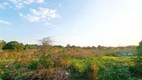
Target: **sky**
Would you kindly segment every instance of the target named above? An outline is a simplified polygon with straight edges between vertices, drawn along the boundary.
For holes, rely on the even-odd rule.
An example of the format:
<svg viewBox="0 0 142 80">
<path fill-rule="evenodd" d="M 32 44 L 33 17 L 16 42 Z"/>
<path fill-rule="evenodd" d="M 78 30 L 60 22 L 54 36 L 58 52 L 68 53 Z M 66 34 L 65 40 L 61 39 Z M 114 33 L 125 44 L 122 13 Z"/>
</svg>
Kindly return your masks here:
<svg viewBox="0 0 142 80">
<path fill-rule="evenodd" d="M 100 45 L 105 46 L 119 46 L 138 45 L 138 44 L 142 39 L 142 4 L 142 0 L 0 0 L 0 40 L 11 41 L 17 41 L 21 42 L 25 44 L 38 44 L 40 39 L 44 38 L 45 37 L 51 37 L 53 41 L 53 44 L 58 45 L 62 45 L 64 46 L 68 44 L 72 45 L 83 46 L 96 46 Z"/>
</svg>

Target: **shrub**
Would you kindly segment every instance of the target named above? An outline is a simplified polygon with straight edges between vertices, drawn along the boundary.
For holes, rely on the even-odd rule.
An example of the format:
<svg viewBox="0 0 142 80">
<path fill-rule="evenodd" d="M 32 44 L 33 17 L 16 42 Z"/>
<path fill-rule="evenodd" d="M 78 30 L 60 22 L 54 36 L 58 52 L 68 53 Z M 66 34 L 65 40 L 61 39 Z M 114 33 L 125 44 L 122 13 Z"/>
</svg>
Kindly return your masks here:
<svg viewBox="0 0 142 80">
<path fill-rule="evenodd" d="M 86 59 L 81 60 L 79 59 L 75 59 L 71 61 L 69 67 L 68 65 L 67 69 L 71 75 L 70 74 L 70 79 L 72 80 L 76 80 L 83 79 L 88 80 L 89 79 L 88 75 L 89 76 L 91 72 L 91 75 L 93 71 L 92 70 L 90 66 L 91 64 L 90 60 Z"/>
<path fill-rule="evenodd" d="M 24 45 L 23 44 L 16 41 L 12 41 L 7 43 L 3 46 L 4 51 L 5 50 L 18 51 L 23 51 L 24 49 Z"/>
<path fill-rule="evenodd" d="M 142 40 L 139 44 L 139 46 L 137 46 L 137 54 L 138 56 L 142 56 Z"/>
<path fill-rule="evenodd" d="M 3 72 L 0 76 L 1 79 L 4 80 L 10 80 L 11 79 L 10 75 L 6 72 Z"/>
<path fill-rule="evenodd" d="M 38 65 L 39 64 L 35 61 L 31 60 L 28 66 L 28 69 L 37 69 Z"/>
<path fill-rule="evenodd" d="M 111 61 L 107 63 L 105 60 L 106 63 L 98 67 L 100 68 L 96 79 L 103 80 L 130 80 L 131 76 L 129 71 L 129 67 L 115 61 Z"/>
<path fill-rule="evenodd" d="M 131 66 L 130 70 L 133 76 L 135 76 L 142 77 L 142 40 L 139 44 L 139 46 L 137 46 L 137 58 L 133 59 L 134 63 L 135 63 L 134 66 Z"/>
<path fill-rule="evenodd" d="M 49 68 L 49 67 L 53 66 L 54 63 L 53 62 L 51 55 L 46 55 L 48 56 L 44 56 L 40 57 L 39 61 L 45 68 Z"/>
<path fill-rule="evenodd" d="M 68 75 L 67 75 L 65 70 L 58 69 L 57 67 L 57 69 L 53 68 L 49 68 L 51 69 L 40 69 L 35 72 L 33 72 L 27 76 L 25 80 L 68 80 Z"/>
<path fill-rule="evenodd" d="M 15 69 L 19 69 L 19 68 L 23 67 L 23 65 L 19 63 L 15 63 L 15 65 L 14 63 Z"/>
<path fill-rule="evenodd" d="M 138 77 L 142 77 L 142 58 L 135 58 L 137 59 L 133 59 L 134 63 L 134 65 L 129 67 L 131 68 L 130 69 L 132 76 Z"/>
</svg>

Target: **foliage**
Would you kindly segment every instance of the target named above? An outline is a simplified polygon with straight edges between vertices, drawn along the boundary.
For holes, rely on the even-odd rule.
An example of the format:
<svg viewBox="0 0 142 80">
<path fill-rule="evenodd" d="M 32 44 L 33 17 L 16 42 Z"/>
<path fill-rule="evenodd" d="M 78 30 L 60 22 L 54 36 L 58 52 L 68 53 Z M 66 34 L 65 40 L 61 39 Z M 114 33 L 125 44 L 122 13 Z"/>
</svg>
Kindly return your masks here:
<svg viewBox="0 0 142 80">
<path fill-rule="evenodd" d="M 0 49 L 4 48 L 3 47 L 6 43 L 6 41 L 2 40 L 0 40 Z"/>
<path fill-rule="evenodd" d="M 135 63 L 135 65 L 130 67 L 130 70 L 133 76 L 140 77 L 142 77 L 142 63 Z"/>
<path fill-rule="evenodd" d="M 29 75 L 26 79 L 27 80 L 68 80 L 68 78 L 66 74 L 66 71 L 56 68 L 52 68 L 48 69 L 42 69 L 38 70 L 35 72 L 33 72 L 30 74 Z"/>
<path fill-rule="evenodd" d="M 24 45 L 23 44 L 16 41 L 12 41 L 7 43 L 3 46 L 4 51 L 5 50 L 18 51 L 23 51 L 24 47 Z"/>
<path fill-rule="evenodd" d="M 9 80 L 10 79 L 10 75 L 6 72 L 3 72 L 0 76 L 1 79 L 4 80 Z"/>
<path fill-rule="evenodd" d="M 133 59 L 134 65 L 130 66 L 130 69 L 132 76 L 141 77 L 142 79 L 142 57 L 138 56 L 137 57 Z"/>
<path fill-rule="evenodd" d="M 142 56 L 142 40 L 139 44 L 139 46 L 137 46 L 137 54 L 138 56 Z"/>
<path fill-rule="evenodd" d="M 28 69 L 37 69 L 38 65 L 39 64 L 35 61 L 31 60 L 29 64 L 28 65 Z"/>
<path fill-rule="evenodd" d="M 130 72 L 129 71 L 129 67 L 123 64 L 117 62 L 113 60 L 108 60 L 110 61 L 105 61 L 105 63 L 104 63 L 100 66 L 99 67 L 98 75 L 96 79 L 103 80 L 130 80 L 131 78 Z"/>
<path fill-rule="evenodd" d="M 35 45 L 26 44 L 24 47 L 25 50 L 31 49 L 35 49 L 39 46 L 35 44 Z"/>
<path fill-rule="evenodd" d="M 17 60 L 12 63 L 6 64 L 7 67 L 3 67 L 4 74 L 1 75 L 2 78 L 8 78 L 16 80 L 28 80 L 32 78 L 41 80 L 46 79 L 54 79 L 58 77 L 58 79 L 73 80 L 81 80 L 79 79 L 88 80 L 125 80 L 129 80 L 131 79 L 131 75 L 129 71 L 129 67 L 131 66 L 129 60 L 131 58 L 123 57 L 110 57 L 106 56 L 101 57 L 97 56 L 79 57 L 80 56 L 74 57 L 72 58 L 66 55 L 62 54 L 59 56 L 51 54 L 48 54 L 50 55 L 40 57 L 39 59 L 35 60 L 32 59 L 25 64 L 24 62 L 24 64 Z M 66 65 L 63 66 L 65 67 L 61 67 L 65 61 L 67 61 Z M 122 61 L 119 60 L 121 59 Z M 67 58 L 65 57 L 67 56 Z M 134 77 L 136 77 L 135 75 Z M 125 61 L 126 60 L 128 61 Z M 17 61 L 19 62 L 16 62 Z M 9 74 L 6 74 L 7 73 Z M 60 75 L 62 76 L 59 76 Z"/>
<path fill-rule="evenodd" d="M 50 37 L 46 37 L 44 38 L 38 41 L 40 41 L 41 42 L 40 51 L 43 56 L 45 56 L 49 53 L 51 52 L 52 46 L 52 41 Z"/>
<path fill-rule="evenodd" d="M 142 54 L 142 40 L 139 44 L 139 46 L 137 46 L 137 56 L 134 60 L 133 58 L 134 64 L 134 65 L 130 67 L 130 71 L 131 71 L 133 76 L 141 77 L 142 79 L 142 56 L 141 58 Z"/>
<path fill-rule="evenodd" d="M 122 51 L 130 51 L 130 52 L 135 50 L 135 45 L 134 47 L 128 46 L 130 47 L 106 47 L 102 46 L 94 47 L 80 47 L 72 46 L 68 45 L 67 47 L 57 46 L 52 46 L 50 38 L 45 38 L 41 40 L 42 45 L 39 45 L 35 48 L 36 45 L 25 45 L 24 49 L 26 49 L 25 51 L 21 52 L 6 51 L 0 52 L 0 78 L 4 79 L 15 80 L 32 80 L 30 79 L 39 80 L 129 80 L 138 79 L 141 74 L 141 59 L 133 56 L 132 57 L 137 58 L 131 61 L 131 57 L 125 56 L 127 57 L 118 57 L 117 54 Z M 14 48 L 13 48 L 12 50 L 18 50 Z M 18 42 L 14 42 L 14 44 L 17 43 Z M 134 76 L 133 72 L 134 73 L 136 74 Z M 21 54 L 18 53 L 23 53 Z M 108 55 L 106 56 L 103 55 Z"/>
<path fill-rule="evenodd" d="M 91 80 L 95 78 L 97 74 L 98 69 L 98 65 L 96 64 L 99 64 L 95 61 L 94 60 L 92 57 L 84 57 L 80 58 L 82 57 L 78 57 L 72 60 L 70 60 L 69 67 L 68 65 L 67 69 L 71 75 L 70 78 L 72 80 L 77 80 L 82 79 L 87 80 Z"/>
<path fill-rule="evenodd" d="M 23 65 L 19 63 L 15 63 L 13 64 L 15 67 L 15 69 L 19 69 L 23 67 Z"/>
<path fill-rule="evenodd" d="M 39 62 L 46 68 L 50 68 L 48 67 L 53 66 L 53 61 L 51 57 L 51 55 L 46 55 L 48 56 L 41 56 L 39 60 Z"/>
</svg>

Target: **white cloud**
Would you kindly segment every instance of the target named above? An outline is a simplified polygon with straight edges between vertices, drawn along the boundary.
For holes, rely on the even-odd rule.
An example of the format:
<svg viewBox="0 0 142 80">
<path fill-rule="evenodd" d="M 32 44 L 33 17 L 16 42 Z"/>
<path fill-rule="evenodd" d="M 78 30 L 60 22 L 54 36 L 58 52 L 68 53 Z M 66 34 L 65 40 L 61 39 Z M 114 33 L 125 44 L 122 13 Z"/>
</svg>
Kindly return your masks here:
<svg viewBox="0 0 142 80">
<path fill-rule="evenodd" d="M 43 0 L 36 0 L 37 3 L 43 3 L 45 1 Z"/>
<path fill-rule="evenodd" d="M 6 3 L 8 2 L 4 2 L 0 4 L 0 8 L 2 8 L 2 9 L 10 4 Z"/>
<path fill-rule="evenodd" d="M 63 4 L 59 4 L 59 7 L 63 6 L 61 5 Z"/>
<path fill-rule="evenodd" d="M 55 10 L 51 10 L 53 9 L 39 7 L 38 9 L 30 9 L 30 14 L 23 15 L 21 12 L 19 15 L 22 16 L 28 20 L 32 22 L 39 22 L 37 21 L 43 22 L 47 25 L 49 25 L 49 20 L 54 19 L 60 17 L 57 13 L 57 11 Z"/>
<path fill-rule="evenodd" d="M 23 16 L 23 14 L 21 13 L 18 14 L 21 16 Z"/>
<path fill-rule="evenodd" d="M 11 24 L 11 23 L 6 21 L 0 20 L 0 24 L 12 25 Z"/>
<path fill-rule="evenodd" d="M 33 3 L 44 3 L 46 1 L 42 0 L 10 0 L 16 7 L 20 9 L 21 8 L 22 8 L 26 5 Z"/>
<path fill-rule="evenodd" d="M 43 23 L 48 26 L 51 24 L 48 22 Z"/>
</svg>

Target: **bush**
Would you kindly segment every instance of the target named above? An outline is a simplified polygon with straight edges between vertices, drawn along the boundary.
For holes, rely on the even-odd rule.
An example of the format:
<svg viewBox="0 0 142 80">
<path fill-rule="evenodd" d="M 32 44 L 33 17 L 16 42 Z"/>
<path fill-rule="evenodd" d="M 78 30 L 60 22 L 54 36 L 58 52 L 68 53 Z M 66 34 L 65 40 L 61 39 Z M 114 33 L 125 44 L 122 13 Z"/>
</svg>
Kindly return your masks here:
<svg viewBox="0 0 142 80">
<path fill-rule="evenodd" d="M 5 72 L 3 72 L 0 76 L 1 79 L 4 80 L 10 80 L 11 78 L 9 74 Z"/>
<path fill-rule="evenodd" d="M 7 50 L 16 51 L 23 51 L 24 49 L 24 45 L 23 44 L 16 41 L 12 41 L 7 43 L 3 46 L 3 50 Z"/>
<path fill-rule="evenodd" d="M 103 80 L 130 80 L 131 76 L 129 71 L 129 67 L 124 65 L 120 63 L 118 65 L 118 62 L 112 61 L 109 62 L 104 64 L 105 65 L 99 66 L 99 71 L 96 79 Z"/>
<path fill-rule="evenodd" d="M 136 77 L 141 77 L 142 79 L 142 58 L 135 58 L 137 59 L 133 59 L 134 63 L 134 65 L 130 67 L 131 74 Z"/>
<path fill-rule="evenodd" d="M 19 68 L 23 67 L 23 65 L 19 63 L 14 63 L 16 64 L 13 64 L 15 68 L 15 69 L 19 69 Z"/>
<path fill-rule="evenodd" d="M 67 75 L 65 70 L 58 69 L 57 67 L 57 69 L 53 68 L 49 68 L 51 69 L 40 69 L 35 72 L 33 72 L 27 76 L 25 80 L 68 80 L 68 75 Z"/>
<path fill-rule="evenodd" d="M 38 63 L 37 62 L 32 60 L 32 62 L 31 60 L 28 66 L 28 69 L 37 69 L 38 65 Z"/>
<path fill-rule="evenodd" d="M 48 56 L 44 56 L 40 57 L 39 62 L 46 68 L 48 68 L 54 65 L 51 55 L 46 55 Z"/>
<path fill-rule="evenodd" d="M 138 56 L 142 56 L 142 40 L 139 44 L 139 46 L 137 46 L 137 54 Z"/>
<path fill-rule="evenodd" d="M 134 66 L 131 66 L 130 70 L 133 76 L 135 76 L 142 77 L 142 40 L 139 44 L 139 46 L 137 46 L 137 58 L 132 60 L 134 61 L 134 64 L 135 62 Z"/>
<path fill-rule="evenodd" d="M 69 67 L 68 65 L 67 69 L 71 75 L 70 74 L 70 79 L 73 80 L 80 80 L 81 79 L 90 80 L 90 78 L 93 78 L 89 76 L 92 74 L 93 74 L 93 70 L 91 69 L 92 67 L 91 68 L 91 63 L 89 59 L 84 59 L 80 60 L 80 57 L 79 59 L 75 59 L 71 61 Z"/>
</svg>

